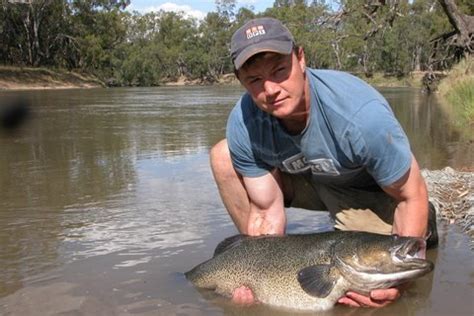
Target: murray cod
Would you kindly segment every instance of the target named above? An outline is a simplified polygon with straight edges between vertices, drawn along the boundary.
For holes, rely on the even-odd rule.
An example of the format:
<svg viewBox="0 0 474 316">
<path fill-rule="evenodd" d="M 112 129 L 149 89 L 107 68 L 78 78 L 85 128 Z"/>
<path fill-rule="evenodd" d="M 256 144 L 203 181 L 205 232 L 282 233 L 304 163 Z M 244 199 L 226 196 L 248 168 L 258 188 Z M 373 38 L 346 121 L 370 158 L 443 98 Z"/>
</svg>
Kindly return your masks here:
<svg viewBox="0 0 474 316">
<path fill-rule="evenodd" d="M 419 258 L 418 253 L 425 243 L 423 239 L 411 237 L 401 237 L 394 235 L 383 235 L 361 232 L 334 231 L 330 232 L 298 235 L 252 237 L 241 235 L 237 235 L 226 239 L 217 246 L 213 258 L 200 264 L 184 274 L 197 288 L 213 289 L 218 293 L 230 297 L 235 289 L 241 286 L 247 286 L 252 290 L 256 300 L 264 304 L 287 309 L 313 311 L 330 309 L 349 290 L 367 294 L 374 289 L 389 288 L 424 275 L 433 270 L 434 266 L 430 261 Z"/>
</svg>

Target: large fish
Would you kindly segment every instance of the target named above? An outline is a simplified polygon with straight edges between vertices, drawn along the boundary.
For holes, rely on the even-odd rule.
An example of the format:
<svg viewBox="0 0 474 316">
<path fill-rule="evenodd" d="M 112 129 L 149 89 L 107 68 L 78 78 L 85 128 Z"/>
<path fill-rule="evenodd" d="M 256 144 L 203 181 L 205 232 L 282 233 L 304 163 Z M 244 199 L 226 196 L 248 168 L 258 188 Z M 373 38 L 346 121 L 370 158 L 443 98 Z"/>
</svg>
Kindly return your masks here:
<svg viewBox="0 0 474 316">
<path fill-rule="evenodd" d="M 213 258 L 200 264 L 184 275 L 198 288 L 214 289 L 218 293 L 230 297 L 235 289 L 241 286 L 247 286 L 252 290 L 257 301 L 274 306 L 288 309 L 313 311 L 330 309 L 349 290 L 365 294 L 375 289 L 392 287 L 424 275 L 433 270 L 434 266 L 430 261 L 418 258 L 418 254 L 425 241 L 419 238 L 390 235 L 381 235 L 363 232 L 334 231 L 330 232 L 300 235 L 272 236 L 253 237 L 238 235 L 226 239 L 217 246 Z"/>
</svg>

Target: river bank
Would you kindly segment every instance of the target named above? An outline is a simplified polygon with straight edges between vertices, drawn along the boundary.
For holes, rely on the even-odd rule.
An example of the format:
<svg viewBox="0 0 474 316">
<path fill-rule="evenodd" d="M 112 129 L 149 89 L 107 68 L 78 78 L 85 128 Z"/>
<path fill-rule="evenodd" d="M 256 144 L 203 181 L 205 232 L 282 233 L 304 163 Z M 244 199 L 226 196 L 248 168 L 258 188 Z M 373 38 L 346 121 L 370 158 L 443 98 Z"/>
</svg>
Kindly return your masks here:
<svg viewBox="0 0 474 316">
<path fill-rule="evenodd" d="M 27 90 L 50 89 L 92 88 L 104 87 L 109 85 L 94 76 L 58 69 L 18 67 L 8 66 L 0 66 L 0 90 Z M 422 88 L 422 78 L 426 72 L 413 72 L 406 76 L 400 77 L 380 73 L 376 73 L 369 77 L 361 73 L 353 73 L 357 76 L 371 84 L 378 87 L 407 87 Z M 196 79 L 190 79 L 182 76 L 175 80 L 169 81 L 165 81 L 162 85 L 169 86 L 208 85 L 240 85 L 234 74 L 225 74 L 213 82 Z"/>
<path fill-rule="evenodd" d="M 93 76 L 81 74 L 64 70 L 55 70 L 44 68 L 28 68 L 4 66 L 0 66 L 0 90 L 33 90 L 60 89 L 83 88 L 92 88 L 105 87 L 105 84 L 101 81 Z"/>
<path fill-rule="evenodd" d="M 474 135 L 472 132 L 474 125 L 474 57 L 470 56 L 462 60 L 450 70 L 449 74 L 439 83 L 439 92 L 438 94 L 441 100 L 441 104 L 446 108 L 446 112 L 450 114 L 451 119 L 460 129 L 464 131 L 463 137 L 474 142 Z"/>
</svg>

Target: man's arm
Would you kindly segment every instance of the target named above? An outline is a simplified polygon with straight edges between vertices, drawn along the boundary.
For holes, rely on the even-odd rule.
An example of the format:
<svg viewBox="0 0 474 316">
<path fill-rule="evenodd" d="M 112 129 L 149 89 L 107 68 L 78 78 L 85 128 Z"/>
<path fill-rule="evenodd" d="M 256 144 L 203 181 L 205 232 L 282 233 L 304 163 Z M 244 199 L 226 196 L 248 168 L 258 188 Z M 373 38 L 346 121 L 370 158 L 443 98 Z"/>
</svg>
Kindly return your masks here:
<svg viewBox="0 0 474 316">
<path fill-rule="evenodd" d="M 283 234 L 285 230 L 286 218 L 284 209 L 283 196 L 280 184 L 281 178 L 279 171 L 276 169 L 270 172 L 265 172 L 263 176 L 251 177 L 242 176 L 233 165 L 227 140 L 222 140 L 211 149 L 210 156 L 211 168 L 223 202 L 236 227 L 240 233 L 250 235 L 275 234 Z"/>
<path fill-rule="evenodd" d="M 394 221 L 392 231 L 393 234 L 397 234 L 403 236 L 425 237 L 427 232 L 428 216 L 428 195 L 425 182 L 421 175 L 416 159 L 412 156 L 411 166 L 407 173 L 400 179 L 391 185 L 382 188 L 384 191 L 395 199 L 398 203 L 394 216 Z M 355 306 L 382 307 L 396 300 L 400 295 L 400 291 L 396 288 L 373 290 L 368 297 L 354 292 L 350 292 L 344 297 L 339 300 L 339 303 Z"/>
<path fill-rule="evenodd" d="M 286 221 L 286 216 L 284 208 L 284 199 L 281 187 L 281 183 L 278 170 L 274 171 L 263 176 L 253 178 L 247 177 L 243 177 L 243 183 L 249 199 L 250 206 L 247 213 L 241 213 L 239 216 L 233 217 L 234 222 L 241 233 L 243 233 L 254 236 L 269 234 L 277 234 L 281 235 L 285 233 Z M 232 300 L 236 303 L 243 305 L 255 303 L 255 299 L 252 291 L 248 287 L 242 286 L 234 290 Z"/>
<path fill-rule="evenodd" d="M 251 235 L 276 234 L 285 234 L 286 218 L 284 207 L 280 173 L 276 170 L 259 177 L 243 177 L 233 166 L 228 145 L 226 140 L 222 140 L 213 147 L 210 154 L 211 165 L 213 174 L 221 196 L 222 200 L 232 219 L 240 233 Z M 241 304 L 250 304 L 255 301 L 252 291 L 244 285 L 234 290 L 233 297 L 234 302 Z"/>
<path fill-rule="evenodd" d="M 277 170 L 260 177 L 251 178 L 249 177 L 243 177 L 243 182 L 248 195 L 250 206 L 248 216 L 242 217 L 240 223 L 236 223 L 239 230 L 253 236 L 269 234 L 277 234 L 281 235 L 285 233 L 286 221 L 286 216 L 284 208 L 284 199 L 280 184 L 279 172 Z"/>
<path fill-rule="evenodd" d="M 398 203 L 394 216 L 392 233 L 405 236 L 425 237 L 427 233 L 428 215 L 428 194 L 425 182 L 421 175 L 416 159 L 412 155 L 412 160 L 410 169 L 402 178 L 391 185 L 382 189 L 399 202 Z"/>
</svg>

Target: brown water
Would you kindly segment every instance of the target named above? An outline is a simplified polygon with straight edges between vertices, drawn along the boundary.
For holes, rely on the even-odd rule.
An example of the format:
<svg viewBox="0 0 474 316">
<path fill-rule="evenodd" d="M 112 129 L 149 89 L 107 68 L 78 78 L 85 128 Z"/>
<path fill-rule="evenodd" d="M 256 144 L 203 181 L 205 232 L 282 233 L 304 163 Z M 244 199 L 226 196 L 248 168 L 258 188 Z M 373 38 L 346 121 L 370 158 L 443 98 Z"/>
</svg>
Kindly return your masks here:
<svg viewBox="0 0 474 316">
<path fill-rule="evenodd" d="M 229 111 L 242 91 L 236 87 L 168 87 L 24 92 L 4 92 L 0 94 L 0 102 L 9 96 L 20 95 L 31 102 L 31 117 L 19 129 L 8 132 L 0 130 L 0 315 L 291 315 L 263 306 L 246 308 L 233 306 L 227 300 L 207 292 L 197 292 L 184 278 L 182 273 L 211 256 L 214 248 L 220 240 L 236 232 L 222 205 L 210 172 L 208 161 L 208 149 L 224 136 L 225 122 Z M 471 315 L 474 310 L 474 254 L 469 249 L 466 237 L 454 226 L 441 224 L 442 237 L 439 249 L 428 254 L 437 265 L 434 273 L 417 281 L 397 303 L 380 310 L 354 309 L 340 306 L 322 315 Z M 459 141 L 459 134 L 449 123 L 435 100 L 408 89 L 387 89 L 382 91 L 394 108 L 411 141 L 413 149 L 422 167 L 433 169 L 472 166 L 472 148 Z M 327 230 L 332 226 L 325 213 L 289 209 L 289 233 Z"/>
</svg>

